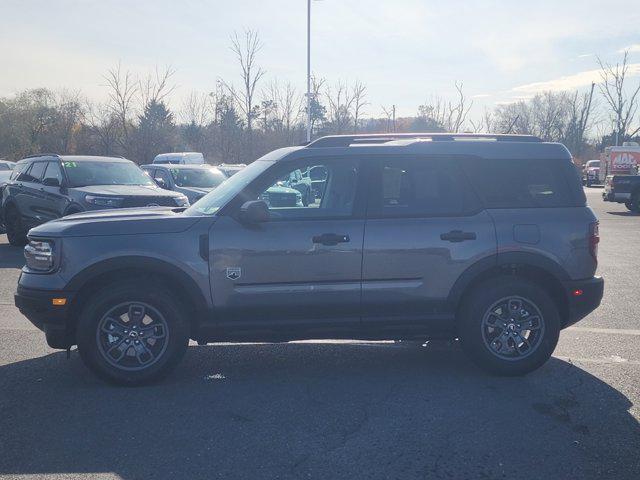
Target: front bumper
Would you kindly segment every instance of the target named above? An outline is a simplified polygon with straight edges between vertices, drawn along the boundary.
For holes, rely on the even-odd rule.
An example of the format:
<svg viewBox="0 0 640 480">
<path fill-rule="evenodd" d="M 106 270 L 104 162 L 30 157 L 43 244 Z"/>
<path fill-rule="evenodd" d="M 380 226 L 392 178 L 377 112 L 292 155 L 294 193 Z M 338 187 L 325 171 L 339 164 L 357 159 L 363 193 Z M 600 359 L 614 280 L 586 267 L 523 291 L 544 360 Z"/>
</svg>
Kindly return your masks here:
<svg viewBox="0 0 640 480">
<path fill-rule="evenodd" d="M 599 306 L 602 300 L 604 291 L 604 279 L 601 277 L 594 277 L 586 280 L 572 281 L 564 282 L 565 293 L 568 299 L 568 316 L 567 321 L 564 327 L 574 324 L 585 317 Z M 578 296 L 577 292 L 581 292 Z"/>
<path fill-rule="evenodd" d="M 71 325 L 70 312 L 74 297 L 73 293 L 65 291 L 41 290 L 28 288 L 18 285 L 17 291 L 14 296 L 14 301 L 16 306 L 23 315 L 35 326 L 46 334 L 48 342 L 51 337 L 61 338 L 60 337 L 71 336 Z M 66 298 L 66 305 L 54 305 L 52 300 L 61 298 Z"/>
</svg>

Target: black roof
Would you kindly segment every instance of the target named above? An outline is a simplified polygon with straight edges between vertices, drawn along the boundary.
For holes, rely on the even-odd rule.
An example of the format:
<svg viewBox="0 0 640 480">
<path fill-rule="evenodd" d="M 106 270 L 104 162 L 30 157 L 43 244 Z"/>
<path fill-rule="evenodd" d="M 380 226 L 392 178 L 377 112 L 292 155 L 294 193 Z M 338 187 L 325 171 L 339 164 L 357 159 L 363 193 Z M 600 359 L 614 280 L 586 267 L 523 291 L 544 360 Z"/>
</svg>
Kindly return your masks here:
<svg viewBox="0 0 640 480">
<path fill-rule="evenodd" d="M 263 157 L 264 160 L 283 160 L 295 151 L 297 158 L 315 156 L 320 152 L 327 155 L 382 155 L 405 154 L 430 155 L 462 155 L 472 157 L 499 159 L 542 159 L 571 160 L 571 155 L 565 146 L 559 143 L 545 142 L 536 136 L 526 135 L 450 133 L 393 133 L 385 134 L 343 135 L 322 137 L 304 146 L 286 148 Z"/>
</svg>

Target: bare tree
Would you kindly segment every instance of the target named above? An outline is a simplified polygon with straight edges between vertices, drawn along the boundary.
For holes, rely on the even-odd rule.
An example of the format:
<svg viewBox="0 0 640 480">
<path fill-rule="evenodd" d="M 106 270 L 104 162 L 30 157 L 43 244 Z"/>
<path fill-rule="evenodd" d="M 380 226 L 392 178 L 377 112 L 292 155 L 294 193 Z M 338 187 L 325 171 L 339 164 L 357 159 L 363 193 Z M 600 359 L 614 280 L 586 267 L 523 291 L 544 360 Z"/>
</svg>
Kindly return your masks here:
<svg viewBox="0 0 640 480">
<path fill-rule="evenodd" d="M 565 136 L 565 143 L 574 155 L 581 156 L 585 145 L 585 135 L 591 124 L 591 114 L 593 103 L 593 96 L 595 83 L 592 83 L 589 91 L 581 95 L 577 91 L 570 97 L 569 102 L 570 117 L 568 127 Z"/>
<path fill-rule="evenodd" d="M 638 95 L 640 91 L 640 82 L 636 88 L 629 91 L 626 90 L 625 84 L 629 70 L 628 57 L 628 51 L 625 51 L 621 63 L 616 63 L 614 67 L 608 63 L 603 62 L 598 56 L 597 60 L 601 70 L 600 72 L 601 82 L 598 87 L 610 109 L 612 119 L 615 123 L 616 146 L 621 141 L 638 133 L 639 128 L 630 134 L 629 130 L 638 108 Z"/>
<path fill-rule="evenodd" d="M 352 109 L 354 104 L 355 99 L 352 91 L 350 91 L 346 83 L 342 82 L 337 82 L 334 87 L 327 87 L 325 94 L 328 107 L 328 120 L 332 133 L 340 134 L 346 132 L 352 123 L 353 115 Z"/>
<path fill-rule="evenodd" d="M 357 80 L 352 89 L 353 103 L 354 131 L 354 134 L 358 132 L 359 123 L 365 106 L 369 105 L 369 102 L 366 101 L 366 86 L 362 83 Z"/>
<path fill-rule="evenodd" d="M 384 115 L 386 122 L 386 133 L 391 133 L 391 132 L 395 133 L 396 129 L 395 120 L 395 105 L 390 106 L 392 107 L 381 106 L 382 111 Z"/>
<path fill-rule="evenodd" d="M 106 105 L 100 104 L 87 104 L 86 109 L 87 112 L 85 118 L 92 134 L 98 139 L 99 149 L 100 153 L 107 156 L 115 154 L 118 142 L 119 126 L 119 120 L 115 113 Z"/>
<path fill-rule="evenodd" d="M 469 112 L 474 102 L 468 100 L 463 90 L 463 82 L 455 82 L 456 98 L 453 102 L 438 96 L 432 97 L 432 99 L 424 104 L 419 106 L 419 116 L 432 119 L 438 124 L 442 126 L 445 131 L 456 133 L 460 131 L 465 124 Z"/>
<path fill-rule="evenodd" d="M 107 106 L 118 120 L 121 131 L 121 135 L 120 144 L 125 148 L 128 143 L 129 133 L 129 121 L 133 115 L 133 111 L 135 104 L 135 99 L 139 89 L 139 83 L 133 74 L 129 70 L 123 72 L 120 61 L 116 67 L 111 68 L 104 77 L 108 91 L 108 99 Z"/>
<path fill-rule="evenodd" d="M 475 121 L 471 119 L 469 121 L 470 126 L 473 133 L 494 133 L 495 129 L 496 129 L 494 116 L 491 111 L 485 108 L 482 115 L 479 120 Z"/>
<path fill-rule="evenodd" d="M 63 90 L 55 95 L 55 100 L 56 118 L 54 132 L 57 138 L 56 140 L 60 147 L 60 151 L 64 153 L 70 153 L 72 141 L 75 134 L 79 128 L 85 112 L 82 103 L 81 96 L 79 91 Z"/>
<path fill-rule="evenodd" d="M 173 93 L 177 86 L 171 81 L 176 72 L 170 65 L 160 69 L 156 66 L 153 73 L 149 73 L 145 78 L 138 81 L 138 91 L 140 95 L 141 109 L 142 110 L 151 104 L 164 102 L 168 96 Z"/>
<path fill-rule="evenodd" d="M 266 72 L 256 64 L 256 56 L 263 46 L 259 38 L 258 31 L 249 30 L 245 30 L 243 38 L 240 38 L 236 31 L 231 38 L 232 45 L 231 49 L 234 53 L 241 68 L 242 89 L 238 91 L 231 85 L 225 84 L 229 93 L 234 99 L 245 118 L 247 129 L 251 134 L 253 124 L 253 120 L 256 114 L 254 101 L 257 85 Z"/>
<path fill-rule="evenodd" d="M 211 94 L 203 93 L 195 91 L 191 91 L 189 95 L 183 100 L 180 115 L 183 122 L 201 127 L 202 127 L 210 123 L 214 107 L 212 104 L 212 98 Z"/>
</svg>

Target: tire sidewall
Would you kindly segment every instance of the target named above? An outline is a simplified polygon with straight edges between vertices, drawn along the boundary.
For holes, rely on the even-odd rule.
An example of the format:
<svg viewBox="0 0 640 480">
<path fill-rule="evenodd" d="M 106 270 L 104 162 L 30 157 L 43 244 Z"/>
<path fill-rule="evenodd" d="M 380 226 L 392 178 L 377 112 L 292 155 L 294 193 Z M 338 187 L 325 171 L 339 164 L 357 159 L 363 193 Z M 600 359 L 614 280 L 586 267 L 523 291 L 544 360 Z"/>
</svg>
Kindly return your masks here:
<svg viewBox="0 0 640 480">
<path fill-rule="evenodd" d="M 153 285 L 139 286 L 144 280 L 137 282 L 128 282 L 119 286 L 111 285 L 104 287 L 90 299 L 79 316 L 76 335 L 79 352 L 84 363 L 100 377 L 112 383 L 131 386 L 145 384 L 159 379 L 167 374 L 179 361 L 187 349 L 189 338 L 189 326 L 179 302 L 175 299 L 171 292 L 162 286 Z M 100 321 L 106 312 L 113 307 L 126 302 L 138 302 L 145 303 L 157 309 L 166 319 L 169 334 L 167 347 L 159 360 L 144 370 L 136 371 L 121 370 L 109 364 L 99 351 L 96 335 Z"/>
<path fill-rule="evenodd" d="M 504 375 L 520 375 L 528 373 L 542 366 L 549 358 L 555 349 L 558 341 L 560 329 L 560 316 L 556 304 L 544 290 L 535 284 L 524 279 L 500 277 L 474 292 L 464 302 L 459 316 L 458 329 L 462 347 L 469 356 L 481 367 L 493 373 Z M 482 337 L 482 319 L 489 307 L 499 300 L 511 296 L 519 296 L 535 304 L 543 317 L 545 328 L 541 342 L 532 354 L 520 360 L 507 360 L 499 358 L 489 351 Z"/>
<path fill-rule="evenodd" d="M 26 231 L 25 233 L 20 212 L 12 203 L 5 208 L 4 216 L 7 238 L 10 244 L 14 246 L 24 246 L 27 242 Z M 13 219 L 10 216 L 15 215 Z"/>
</svg>

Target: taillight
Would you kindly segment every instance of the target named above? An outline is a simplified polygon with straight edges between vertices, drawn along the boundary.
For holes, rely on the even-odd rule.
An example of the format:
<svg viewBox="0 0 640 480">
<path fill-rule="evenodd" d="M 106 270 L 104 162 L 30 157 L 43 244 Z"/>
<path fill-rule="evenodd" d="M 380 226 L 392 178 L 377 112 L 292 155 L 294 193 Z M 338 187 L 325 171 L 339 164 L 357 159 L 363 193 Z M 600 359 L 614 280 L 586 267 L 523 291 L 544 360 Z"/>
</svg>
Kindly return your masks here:
<svg viewBox="0 0 640 480">
<path fill-rule="evenodd" d="M 589 247 L 590 253 L 597 264 L 598 244 L 600 240 L 599 233 L 599 222 L 595 222 L 590 224 L 589 229 Z"/>
</svg>

